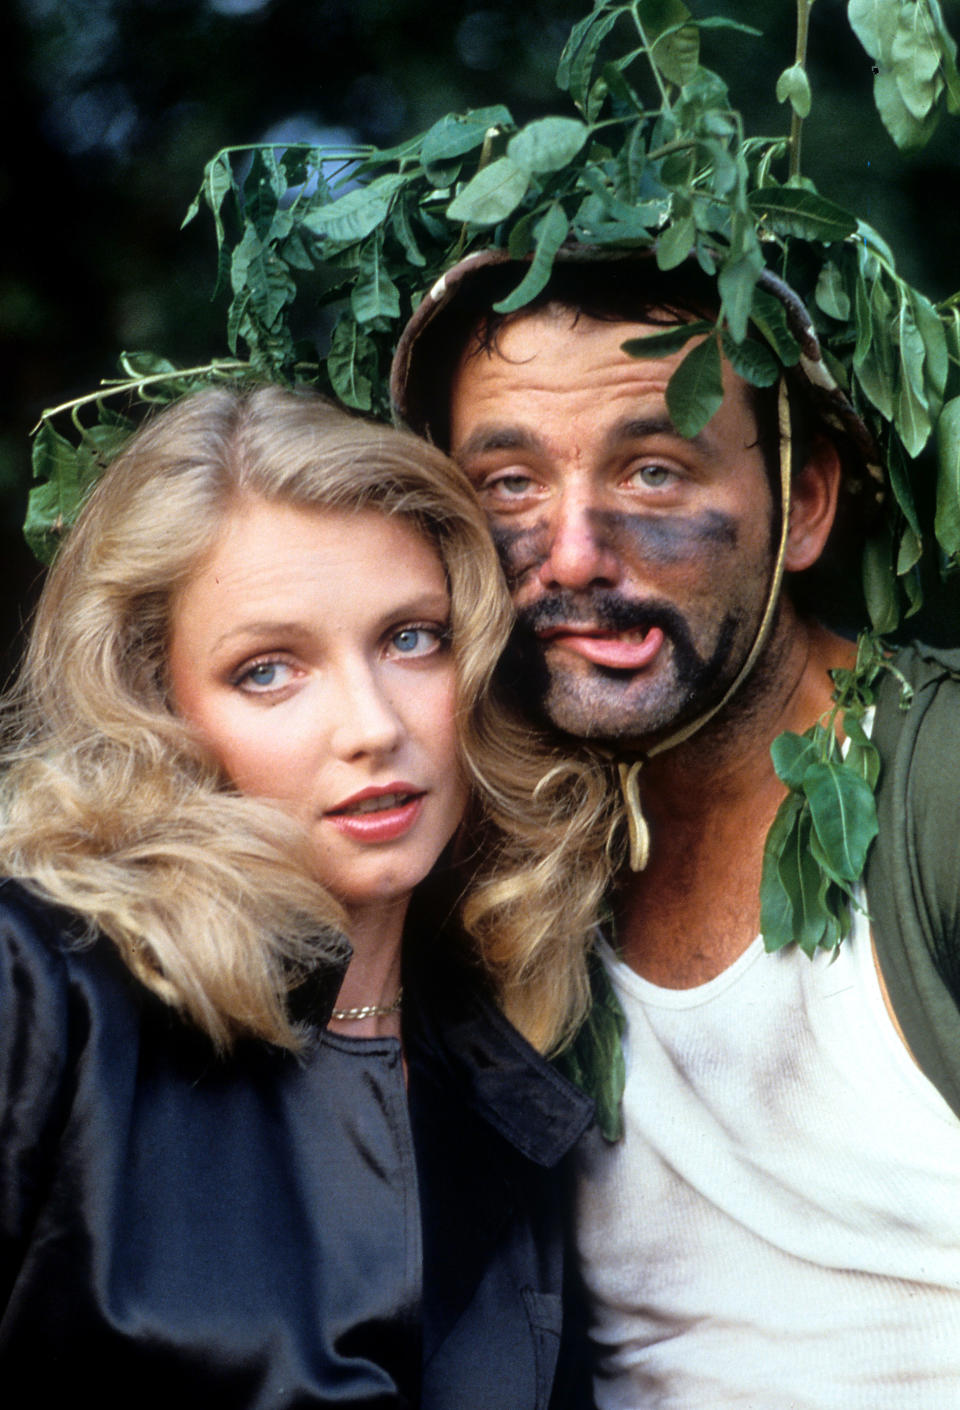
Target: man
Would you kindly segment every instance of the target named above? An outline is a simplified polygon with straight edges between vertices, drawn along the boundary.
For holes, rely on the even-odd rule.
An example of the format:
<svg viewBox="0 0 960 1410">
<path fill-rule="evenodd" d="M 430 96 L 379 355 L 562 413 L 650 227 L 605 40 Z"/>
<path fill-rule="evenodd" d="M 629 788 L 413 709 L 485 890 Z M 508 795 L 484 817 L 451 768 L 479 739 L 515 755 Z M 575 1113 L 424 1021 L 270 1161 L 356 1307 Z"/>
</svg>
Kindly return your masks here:
<svg viewBox="0 0 960 1410">
<path fill-rule="evenodd" d="M 505 286 L 504 271 L 482 259 L 455 271 L 404 333 L 394 371 L 395 398 L 410 423 L 450 448 L 484 502 L 518 611 L 518 641 L 537 708 L 565 733 L 636 763 L 651 848 L 644 868 L 619 877 L 605 966 L 626 1018 L 622 1140 L 597 1139 L 584 1151 L 579 1216 L 583 1268 L 593 1305 L 600 1406 L 817 1408 L 960 1405 L 960 1132 L 951 1066 L 934 1049 L 960 1037 L 957 1009 L 937 969 L 911 945 L 904 857 L 920 870 L 926 928 L 955 934 L 956 865 L 941 845 L 932 864 L 917 853 L 936 812 L 950 837 L 960 823 L 955 787 L 937 787 L 938 749 L 957 694 L 947 667 L 911 656 L 920 708 L 908 726 L 888 698 L 879 725 L 891 795 L 881 797 L 881 835 L 866 883 L 870 902 L 883 898 L 883 925 L 858 908 L 840 952 L 810 960 L 795 945 L 767 956 L 758 937 L 764 843 L 785 792 L 769 750 L 782 731 L 804 732 L 830 710 L 833 672 L 854 665 L 852 644 L 797 609 L 793 575 L 810 574 L 826 549 L 849 466 L 849 440 L 816 410 L 815 357 L 792 391 L 802 425 L 782 519 L 775 393 L 757 393 L 725 365 L 723 404 L 699 434 L 687 440 L 672 425 L 666 387 L 687 347 L 664 355 L 628 357 L 623 345 L 708 313 L 699 278 L 660 275 L 649 260 L 558 271 L 537 302 L 503 318 L 490 313 Z M 908 821 L 904 790 L 933 774 Z M 948 899 L 931 902 L 928 874 Z"/>
</svg>

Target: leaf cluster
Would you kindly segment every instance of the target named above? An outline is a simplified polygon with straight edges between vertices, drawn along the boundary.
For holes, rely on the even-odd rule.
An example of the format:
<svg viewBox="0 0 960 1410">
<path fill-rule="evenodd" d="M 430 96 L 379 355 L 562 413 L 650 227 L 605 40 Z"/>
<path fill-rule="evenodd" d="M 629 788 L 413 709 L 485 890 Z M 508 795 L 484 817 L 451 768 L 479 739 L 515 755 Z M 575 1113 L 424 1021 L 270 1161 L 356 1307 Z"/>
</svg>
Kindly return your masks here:
<svg viewBox="0 0 960 1410">
<path fill-rule="evenodd" d="M 288 382 L 305 377 L 352 408 L 388 417 L 387 374 L 398 333 L 424 294 L 461 256 L 483 247 L 504 250 L 526 267 L 500 311 L 519 309 L 545 286 L 558 254 L 573 245 L 612 252 L 647 251 L 664 272 L 693 261 L 717 283 L 716 319 L 628 345 L 635 355 L 654 355 L 696 333 L 706 334 L 681 361 L 668 390 L 669 409 L 680 431 L 693 436 L 720 406 L 722 357 L 752 385 L 769 386 L 802 355 L 782 305 L 757 283 L 765 266 L 785 277 L 807 301 L 832 374 L 872 431 L 889 478 L 885 524 L 868 546 L 863 569 L 872 625 L 885 633 L 921 602 L 921 560 L 932 555 L 945 570 L 960 560 L 960 314 L 953 302 L 937 310 L 897 275 L 891 253 L 872 230 L 818 194 L 808 178 L 789 174 L 787 137 L 747 137 L 721 78 L 701 63 L 701 38 L 713 29 L 757 32 L 725 17 L 695 16 L 683 0 L 599 0 L 574 28 L 560 58 L 556 80 L 570 110 L 519 126 L 503 105 L 442 117 L 425 132 L 391 149 L 254 146 L 221 150 L 208 165 L 185 224 L 206 207 L 212 217 L 218 252 L 218 288 L 228 291 L 227 340 L 232 357 L 258 376 Z M 849 0 L 850 22 L 924 122 L 955 94 L 954 48 L 934 0 Z M 89 478 L 119 437 L 108 413 L 82 436 L 77 462 L 67 474 L 67 447 L 45 426 L 34 464 L 50 483 L 36 494 L 30 532 L 34 540 L 69 520 Z M 941 454 L 935 520 L 917 486 L 916 458 L 940 430 Z M 778 86 L 793 106 L 808 110 L 802 56 Z"/>
<path fill-rule="evenodd" d="M 96 481 L 136 429 L 138 419 L 115 404 L 118 399 L 125 408 L 132 402 L 161 407 L 206 384 L 251 376 L 247 363 L 222 359 L 200 367 L 178 369 L 166 359 L 151 353 L 123 352 L 119 360 L 120 377 L 102 380 L 99 390 L 65 405 L 44 410 L 35 432 L 32 448 L 32 476 L 35 483 L 29 494 L 24 529 L 25 538 L 39 562 L 51 562 L 64 536 Z M 55 428 L 54 420 L 61 414 L 69 414 L 74 438 L 68 438 Z M 96 419 L 87 424 L 83 415 L 92 408 Z"/>
<path fill-rule="evenodd" d="M 860 639 L 855 669 L 834 671 L 834 703 L 827 716 L 802 735 L 787 731 L 772 742 L 771 753 L 776 773 L 789 790 L 766 839 L 761 886 L 761 927 L 767 951 L 776 951 L 795 941 L 811 957 L 818 948 L 834 951 L 850 930 L 850 907 L 858 904 L 855 891 L 878 826 L 874 793 L 880 772 L 880 758 L 864 726 L 864 717 L 874 704 L 878 679 L 888 670 L 900 678 L 902 708 L 909 707 L 912 690 L 891 664 L 882 642 L 867 632 Z M 847 740 L 844 749 L 838 740 L 838 724 Z"/>
<path fill-rule="evenodd" d="M 923 146 L 933 134 L 943 109 L 954 115 L 960 114 L 960 75 L 957 68 L 957 46 L 946 27 L 938 0 L 848 0 L 848 18 L 862 45 L 875 61 L 874 98 L 882 121 L 899 148 L 907 150 Z"/>
</svg>

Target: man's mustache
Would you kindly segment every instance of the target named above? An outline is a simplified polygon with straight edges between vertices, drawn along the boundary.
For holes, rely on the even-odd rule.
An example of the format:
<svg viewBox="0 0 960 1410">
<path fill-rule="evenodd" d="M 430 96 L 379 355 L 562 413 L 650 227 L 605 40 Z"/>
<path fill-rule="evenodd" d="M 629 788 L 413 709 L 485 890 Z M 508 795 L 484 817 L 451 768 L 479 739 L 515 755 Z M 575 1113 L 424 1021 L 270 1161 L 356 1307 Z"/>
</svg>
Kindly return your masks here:
<svg viewBox="0 0 960 1410">
<path fill-rule="evenodd" d="M 518 624 L 524 632 L 535 634 L 546 629 L 567 626 L 586 628 L 592 627 L 613 632 L 643 631 L 657 626 L 684 649 L 693 649 L 693 643 L 686 619 L 672 604 L 657 599 L 637 600 L 607 589 L 596 589 L 586 593 L 555 592 L 517 610 Z"/>
</svg>

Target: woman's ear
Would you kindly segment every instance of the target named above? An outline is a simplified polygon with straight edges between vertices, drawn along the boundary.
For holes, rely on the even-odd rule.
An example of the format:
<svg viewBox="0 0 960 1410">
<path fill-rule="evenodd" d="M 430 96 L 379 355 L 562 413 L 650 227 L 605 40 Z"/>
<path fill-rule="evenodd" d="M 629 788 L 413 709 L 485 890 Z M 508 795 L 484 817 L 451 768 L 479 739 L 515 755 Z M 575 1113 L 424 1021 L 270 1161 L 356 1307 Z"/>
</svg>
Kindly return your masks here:
<svg viewBox="0 0 960 1410">
<path fill-rule="evenodd" d="M 812 566 L 820 556 L 824 548 L 835 518 L 842 466 L 836 447 L 826 436 L 817 436 L 804 466 L 793 478 L 791 489 L 791 505 L 787 547 L 784 566 L 790 572 L 802 571 Z"/>
</svg>

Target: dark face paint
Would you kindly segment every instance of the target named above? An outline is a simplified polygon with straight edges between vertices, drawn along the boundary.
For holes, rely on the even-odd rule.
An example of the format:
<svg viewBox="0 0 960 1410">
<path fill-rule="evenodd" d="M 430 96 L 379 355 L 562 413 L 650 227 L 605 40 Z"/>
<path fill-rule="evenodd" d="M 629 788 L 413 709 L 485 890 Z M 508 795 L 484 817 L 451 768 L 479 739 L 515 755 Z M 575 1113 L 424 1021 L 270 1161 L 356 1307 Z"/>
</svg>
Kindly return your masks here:
<svg viewBox="0 0 960 1410">
<path fill-rule="evenodd" d="M 599 583 L 581 593 L 545 586 L 534 602 L 518 609 L 518 629 L 505 666 L 526 708 L 546 714 L 558 727 L 583 738 L 635 739 L 678 727 L 719 699 L 740 668 L 756 626 L 766 580 L 749 582 L 727 594 L 717 594 L 715 579 L 731 581 L 731 566 L 739 546 L 738 524 L 732 516 L 713 509 L 692 517 L 597 511 L 589 515 L 598 545 L 613 552 L 639 584 L 655 573 L 659 585 L 666 585 L 676 569 L 676 601 L 661 594 L 641 596 Z M 666 638 L 655 670 L 621 670 L 578 659 L 539 640 L 538 632 L 566 625 L 640 637 L 658 627 Z M 512 592 L 549 559 L 549 526 L 543 521 L 524 530 L 495 529 L 494 536 Z M 688 574 L 694 569 L 698 586 L 691 587 Z"/>
<path fill-rule="evenodd" d="M 645 514 L 594 510 L 589 515 L 599 538 L 626 560 L 640 564 L 670 565 L 683 562 L 704 553 L 735 550 L 738 543 L 738 529 L 733 517 L 716 510 L 708 510 L 694 517 Z"/>
<path fill-rule="evenodd" d="M 697 649 L 690 624 L 679 609 L 668 602 L 655 600 L 633 601 L 615 591 L 598 589 L 582 594 L 558 592 L 518 612 L 518 623 L 505 668 L 522 704 L 528 710 L 545 713 L 561 728 L 584 737 L 627 739 L 681 723 L 720 697 L 739 665 L 731 668 L 730 656 L 745 624 L 742 613 L 728 610 L 717 627 L 712 650 L 707 654 Z M 631 709 L 627 701 L 635 680 L 635 673 L 591 664 L 589 671 L 603 695 L 617 700 L 614 723 L 590 725 L 589 683 L 574 692 L 570 683 L 564 684 L 561 671 L 549 665 L 537 632 L 563 624 L 590 625 L 609 632 L 643 634 L 657 626 L 672 645 L 672 680 L 667 707 Z"/>
</svg>

